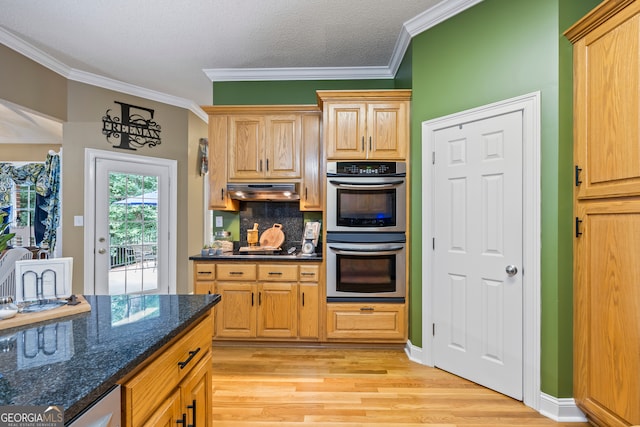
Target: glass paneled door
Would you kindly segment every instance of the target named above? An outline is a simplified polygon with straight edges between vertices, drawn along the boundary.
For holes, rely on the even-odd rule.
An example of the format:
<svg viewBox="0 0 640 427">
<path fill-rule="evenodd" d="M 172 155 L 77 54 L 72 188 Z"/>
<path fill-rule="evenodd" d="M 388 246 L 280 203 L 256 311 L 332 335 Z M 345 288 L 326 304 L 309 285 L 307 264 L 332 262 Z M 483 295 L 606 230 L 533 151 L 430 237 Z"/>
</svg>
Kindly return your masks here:
<svg viewBox="0 0 640 427">
<path fill-rule="evenodd" d="M 96 159 L 96 193 L 95 274 L 95 289 L 97 294 L 112 294 L 168 293 L 168 275 L 166 269 L 166 254 L 168 230 L 168 174 L 162 166 L 102 159 Z"/>
</svg>

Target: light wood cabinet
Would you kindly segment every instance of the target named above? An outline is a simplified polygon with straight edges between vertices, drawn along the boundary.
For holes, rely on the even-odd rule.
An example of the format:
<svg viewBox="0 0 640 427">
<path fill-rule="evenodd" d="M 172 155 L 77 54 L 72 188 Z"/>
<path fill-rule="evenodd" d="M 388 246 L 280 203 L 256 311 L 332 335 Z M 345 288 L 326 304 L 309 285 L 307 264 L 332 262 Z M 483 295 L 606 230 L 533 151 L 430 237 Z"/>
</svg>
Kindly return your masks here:
<svg viewBox="0 0 640 427">
<path fill-rule="evenodd" d="M 123 422 L 125 427 L 168 425 L 175 426 L 177 420 L 188 420 L 193 425 L 194 416 L 198 426 L 210 426 L 212 417 L 211 410 L 211 344 L 212 328 L 211 315 L 207 314 L 195 326 L 155 354 L 147 365 L 122 383 L 123 397 Z"/>
<path fill-rule="evenodd" d="M 603 1 L 602 3 L 565 33 L 574 46 L 574 142 L 575 178 L 574 204 L 576 235 L 574 242 L 574 399 L 593 424 L 601 426 L 624 426 L 640 424 L 640 316 L 640 266 L 636 261 L 640 253 L 640 129 L 637 125 L 640 101 L 639 91 L 640 67 L 640 2 L 631 0 Z"/>
<path fill-rule="evenodd" d="M 327 160 L 356 160 L 360 159 L 381 160 L 405 160 L 409 146 L 410 124 L 410 90 L 380 90 L 378 91 L 317 91 L 318 102 L 323 110 L 323 134 Z"/>
<path fill-rule="evenodd" d="M 315 114 L 306 114 L 302 115 L 303 150 L 302 169 L 302 178 L 300 192 L 300 211 L 322 211 L 323 207 L 323 196 L 324 164 L 323 160 L 321 138 L 320 139 L 321 125 L 320 115 L 319 112 Z"/>
<path fill-rule="evenodd" d="M 378 342 L 407 342 L 407 316 L 405 304 L 381 303 L 327 303 L 327 340 Z"/>
<path fill-rule="evenodd" d="M 317 105 L 274 105 L 270 106 L 202 106 L 203 110 L 209 115 L 209 140 L 210 152 L 209 181 L 210 187 L 209 208 L 219 210 L 239 210 L 239 202 L 229 198 L 226 191 L 228 182 L 249 182 L 271 180 L 279 182 L 292 182 L 300 184 L 301 202 L 301 210 L 317 211 L 322 209 L 322 148 L 320 139 L 321 127 L 320 123 L 321 113 Z"/>
<path fill-rule="evenodd" d="M 216 277 L 214 284 L 214 292 L 221 295 L 221 302 L 216 306 L 215 339 L 317 340 L 319 336 L 319 265 L 303 263 L 235 263 L 208 261 L 195 261 L 194 271 L 208 271 L 215 265 Z M 208 264 L 199 268 L 198 264 Z M 208 289 L 203 286 L 196 289 Z"/>
<path fill-rule="evenodd" d="M 301 117 L 295 114 L 283 115 L 267 114 L 269 115 L 232 115 L 228 117 L 229 123 L 228 156 L 229 162 L 228 177 L 230 181 L 241 180 L 252 180 L 270 178 L 300 178 L 301 126 Z"/>
<path fill-rule="evenodd" d="M 228 121 L 226 116 L 213 115 L 209 115 L 209 165 L 208 169 L 209 189 L 209 209 L 238 211 L 239 206 L 239 202 L 230 198 L 227 193 L 227 152 L 228 128 Z"/>
</svg>

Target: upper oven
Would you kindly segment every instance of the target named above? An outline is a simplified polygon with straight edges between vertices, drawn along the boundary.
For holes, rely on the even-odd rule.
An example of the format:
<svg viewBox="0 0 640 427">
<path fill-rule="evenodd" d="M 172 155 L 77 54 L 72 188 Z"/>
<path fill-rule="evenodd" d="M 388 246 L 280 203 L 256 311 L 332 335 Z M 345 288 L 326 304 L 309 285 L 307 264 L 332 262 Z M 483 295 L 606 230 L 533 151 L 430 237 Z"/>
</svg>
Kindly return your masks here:
<svg viewBox="0 0 640 427">
<path fill-rule="evenodd" d="M 327 183 L 326 187 L 327 201 L 327 232 L 352 232 L 356 231 L 367 232 L 406 232 L 406 162 L 374 162 L 364 161 L 362 162 L 327 162 Z"/>
</svg>

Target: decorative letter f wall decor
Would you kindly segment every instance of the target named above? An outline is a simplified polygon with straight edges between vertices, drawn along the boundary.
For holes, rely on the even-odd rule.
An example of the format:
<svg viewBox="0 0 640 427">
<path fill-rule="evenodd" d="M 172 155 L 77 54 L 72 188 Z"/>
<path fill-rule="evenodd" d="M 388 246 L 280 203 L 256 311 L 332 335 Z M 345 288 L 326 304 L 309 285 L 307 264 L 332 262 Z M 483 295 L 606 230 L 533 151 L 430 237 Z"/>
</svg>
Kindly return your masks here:
<svg viewBox="0 0 640 427">
<path fill-rule="evenodd" d="M 132 105 L 116 101 L 113 101 L 120 106 L 121 117 L 111 117 L 111 109 L 108 109 L 102 119 L 103 123 L 102 133 L 106 136 L 107 141 L 112 144 L 114 148 L 130 150 L 135 150 L 144 146 L 153 147 L 161 143 L 160 134 L 160 125 L 153 120 L 154 116 L 154 110 L 147 108 Z M 118 138 L 120 141 L 119 145 L 116 145 Z"/>
</svg>

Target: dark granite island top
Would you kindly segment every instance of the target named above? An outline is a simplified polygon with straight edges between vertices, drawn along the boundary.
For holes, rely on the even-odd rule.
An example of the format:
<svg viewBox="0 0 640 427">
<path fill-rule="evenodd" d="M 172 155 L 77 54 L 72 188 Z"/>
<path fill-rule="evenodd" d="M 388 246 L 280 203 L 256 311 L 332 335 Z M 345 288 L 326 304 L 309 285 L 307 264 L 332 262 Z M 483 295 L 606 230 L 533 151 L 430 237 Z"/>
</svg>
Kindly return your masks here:
<svg viewBox="0 0 640 427">
<path fill-rule="evenodd" d="M 220 295 L 209 295 L 146 295 L 84 296 L 91 306 L 91 311 L 77 315 L 0 331 L 0 405 L 60 405 L 64 407 L 66 424 L 115 386 L 118 381 L 133 370 L 156 351 L 191 325 L 220 301 Z"/>
</svg>

